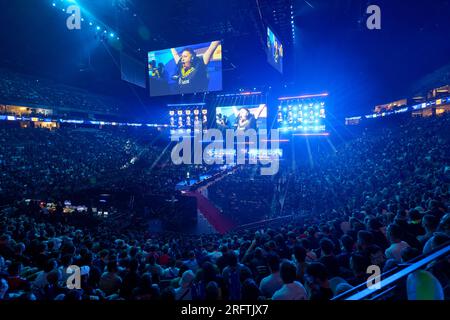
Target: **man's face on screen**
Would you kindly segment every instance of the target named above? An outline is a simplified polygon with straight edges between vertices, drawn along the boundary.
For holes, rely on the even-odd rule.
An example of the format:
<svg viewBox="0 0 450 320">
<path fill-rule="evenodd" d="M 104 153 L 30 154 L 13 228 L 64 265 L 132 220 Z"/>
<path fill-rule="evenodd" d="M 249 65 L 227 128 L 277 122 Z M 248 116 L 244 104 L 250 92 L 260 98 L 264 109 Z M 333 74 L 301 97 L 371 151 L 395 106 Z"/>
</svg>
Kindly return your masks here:
<svg viewBox="0 0 450 320">
<path fill-rule="evenodd" d="M 183 51 L 182 56 L 181 55 L 183 67 L 188 68 L 192 67 L 191 66 L 192 54 L 188 51 Z"/>
</svg>

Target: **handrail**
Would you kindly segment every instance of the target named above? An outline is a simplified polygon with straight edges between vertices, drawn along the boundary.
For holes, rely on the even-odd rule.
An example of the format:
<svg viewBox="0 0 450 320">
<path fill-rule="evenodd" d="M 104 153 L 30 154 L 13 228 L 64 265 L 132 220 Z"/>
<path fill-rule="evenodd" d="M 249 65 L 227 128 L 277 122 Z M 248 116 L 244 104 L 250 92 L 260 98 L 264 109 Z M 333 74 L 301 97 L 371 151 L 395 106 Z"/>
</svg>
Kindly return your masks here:
<svg viewBox="0 0 450 320">
<path fill-rule="evenodd" d="M 231 231 L 237 232 L 237 231 L 250 229 L 260 227 L 268 223 L 274 223 L 287 219 L 292 218 L 295 216 L 293 215 L 289 215 L 287 216 L 277 217 L 275 218 L 263 220 L 238 226 L 234 229 Z"/>
<path fill-rule="evenodd" d="M 370 299 L 373 300 L 378 299 L 387 292 L 391 291 L 393 287 L 388 287 L 394 284 L 399 280 L 422 268 L 431 262 L 445 255 L 450 254 L 450 241 L 435 250 L 431 253 L 425 256 L 423 255 L 413 260 L 412 262 L 405 265 L 406 267 L 398 271 L 396 269 L 390 270 L 379 276 L 381 280 L 378 288 L 368 288 L 366 282 L 332 299 L 334 300 L 350 300 L 350 301 L 366 299 L 375 294 L 377 294 Z M 360 292 L 362 288 L 366 288 Z"/>
</svg>

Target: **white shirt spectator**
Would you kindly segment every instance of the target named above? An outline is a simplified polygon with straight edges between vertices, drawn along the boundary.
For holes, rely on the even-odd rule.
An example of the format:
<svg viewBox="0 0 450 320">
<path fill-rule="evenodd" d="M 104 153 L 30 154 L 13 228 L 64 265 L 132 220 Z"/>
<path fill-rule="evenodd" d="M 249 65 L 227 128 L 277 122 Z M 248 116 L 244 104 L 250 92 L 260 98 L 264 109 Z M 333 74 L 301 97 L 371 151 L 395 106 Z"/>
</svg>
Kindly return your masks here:
<svg viewBox="0 0 450 320">
<path fill-rule="evenodd" d="M 393 243 L 387 250 L 386 248 L 385 254 L 387 259 L 393 259 L 397 261 L 401 261 L 401 253 L 403 249 L 410 247 L 409 244 L 403 241 L 402 241 L 398 243 Z"/>
<path fill-rule="evenodd" d="M 282 288 L 283 284 L 283 282 L 280 276 L 279 272 L 276 272 L 262 279 L 260 285 L 260 290 L 265 297 L 272 297 L 276 291 L 277 291 Z"/>
<path fill-rule="evenodd" d="M 284 284 L 282 288 L 275 292 L 271 300 L 308 300 L 306 289 L 304 287 L 300 282 L 295 281 L 295 282 L 288 284 Z"/>
</svg>

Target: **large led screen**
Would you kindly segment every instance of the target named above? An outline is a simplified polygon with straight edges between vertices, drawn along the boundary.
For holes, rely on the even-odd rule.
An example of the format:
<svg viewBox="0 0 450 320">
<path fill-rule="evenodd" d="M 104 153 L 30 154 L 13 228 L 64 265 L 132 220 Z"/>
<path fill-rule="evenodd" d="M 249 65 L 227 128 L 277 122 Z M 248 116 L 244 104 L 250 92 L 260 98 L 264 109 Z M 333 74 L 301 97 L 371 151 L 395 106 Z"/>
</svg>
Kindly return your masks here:
<svg viewBox="0 0 450 320">
<path fill-rule="evenodd" d="M 189 46 L 149 52 L 148 57 L 149 80 L 150 96 L 158 96 L 205 92 L 222 90 L 222 48 L 220 40 L 199 44 Z"/>
</svg>

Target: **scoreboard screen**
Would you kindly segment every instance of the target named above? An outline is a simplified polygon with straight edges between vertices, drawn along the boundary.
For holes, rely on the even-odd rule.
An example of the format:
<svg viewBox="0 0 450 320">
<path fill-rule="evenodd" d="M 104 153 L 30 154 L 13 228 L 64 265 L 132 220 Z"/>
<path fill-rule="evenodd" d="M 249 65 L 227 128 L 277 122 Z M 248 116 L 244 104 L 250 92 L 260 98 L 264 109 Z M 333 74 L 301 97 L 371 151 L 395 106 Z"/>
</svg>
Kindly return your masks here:
<svg viewBox="0 0 450 320">
<path fill-rule="evenodd" d="M 179 106 L 176 108 L 171 108 L 169 112 L 169 125 L 171 129 L 192 130 L 197 126 L 201 124 L 203 128 L 206 128 L 208 121 L 208 110 L 203 106 Z"/>
<path fill-rule="evenodd" d="M 326 132 L 326 127 L 325 123 L 326 115 L 326 102 L 322 99 L 295 99 L 291 100 L 282 100 L 278 106 L 277 117 L 278 128 L 283 132 L 296 132 L 315 133 Z"/>
</svg>

